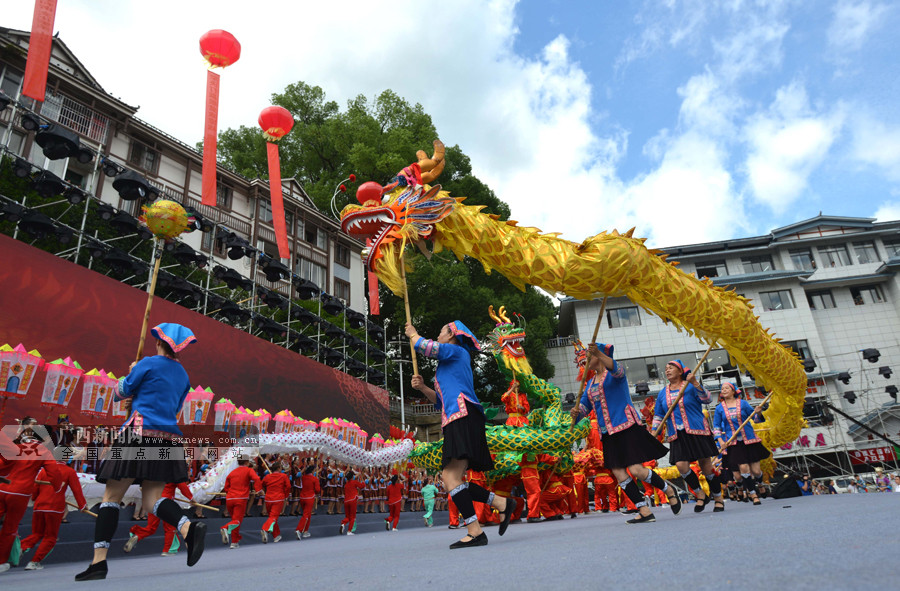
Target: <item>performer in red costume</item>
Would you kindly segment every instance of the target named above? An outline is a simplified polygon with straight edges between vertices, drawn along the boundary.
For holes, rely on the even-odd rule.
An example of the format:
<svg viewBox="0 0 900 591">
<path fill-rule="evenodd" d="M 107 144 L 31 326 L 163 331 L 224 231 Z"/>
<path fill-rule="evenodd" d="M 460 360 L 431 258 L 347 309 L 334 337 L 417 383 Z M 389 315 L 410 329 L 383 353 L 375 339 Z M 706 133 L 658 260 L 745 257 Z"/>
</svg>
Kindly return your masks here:
<svg viewBox="0 0 900 591">
<path fill-rule="evenodd" d="M 263 543 L 268 543 L 268 534 L 272 532 L 274 544 L 282 540 L 278 520 L 291 489 L 291 483 L 287 474 L 276 470 L 266 475 L 261 482 L 262 486 L 265 490 L 265 496 L 264 500 L 268 518 L 261 529 L 261 538 Z"/>
<path fill-rule="evenodd" d="M 594 508 L 604 513 L 611 511 L 616 512 L 619 508 L 619 491 L 618 484 L 610 469 L 604 468 L 598 472 L 594 479 Z"/>
<path fill-rule="evenodd" d="M 515 476 L 508 476 L 494 482 L 492 488 L 493 492 L 497 495 L 516 502 L 516 506 L 509 521 L 513 522 L 520 519 L 525 506 L 524 498 L 518 497 L 512 497 L 512 488 L 519 481 Z M 500 522 L 499 513 L 492 516 L 492 522 L 496 523 Z"/>
<path fill-rule="evenodd" d="M 545 520 L 549 520 L 562 519 L 565 512 L 571 512 L 568 503 L 568 498 L 572 489 L 564 484 L 561 476 L 553 472 L 551 467 L 548 471 L 547 478 L 549 480 L 545 485 L 545 489 L 541 494 L 541 513 Z"/>
<path fill-rule="evenodd" d="M 354 535 L 353 530 L 355 523 L 359 496 L 359 492 L 365 488 L 365 484 L 356 478 L 356 474 L 351 469 L 347 474 L 346 481 L 344 487 L 344 508 L 345 516 L 340 525 L 340 534 L 345 534 L 350 536 Z"/>
<path fill-rule="evenodd" d="M 570 518 L 576 518 L 577 516 L 579 503 L 578 502 L 575 486 L 574 470 L 570 470 L 561 476 L 561 480 L 564 485 L 569 488 L 569 493 L 566 500 L 568 507 Z"/>
<path fill-rule="evenodd" d="M 576 465 L 574 472 L 574 488 L 576 496 L 576 511 L 585 514 L 590 514 L 588 494 L 587 477 L 583 466 Z"/>
<path fill-rule="evenodd" d="M 505 425 L 515 427 L 528 426 L 529 422 L 527 417 L 530 407 L 526 394 L 519 392 L 518 389 L 519 384 L 517 380 L 511 380 L 509 389 L 501 396 L 501 401 L 505 406 L 505 410 L 508 416 Z"/>
<path fill-rule="evenodd" d="M 0 572 L 4 572 L 10 568 L 8 560 L 21 520 L 25 513 L 35 487 L 36 476 L 44 466 L 51 470 L 56 464 L 51 452 L 42 442 L 49 441 L 49 437 L 44 429 L 37 425 L 36 419 L 26 416 L 21 422 L 17 436 L 11 440 L 6 436 L 0 444 L 0 473 L 9 483 L 0 481 L 0 516 L 3 520 L 3 525 L 0 531 Z M 35 459 L 20 459 L 33 456 Z"/>
<path fill-rule="evenodd" d="M 83 511 L 87 507 L 76 471 L 62 463 L 58 463 L 54 466 L 45 466 L 38 474 L 36 480 L 49 482 L 49 484 L 41 484 L 36 487 L 32 497 L 34 501 L 32 521 L 32 533 L 21 541 L 22 555 L 37 546 L 36 554 L 23 570 L 39 570 L 43 568 L 42 562 L 54 547 L 57 542 L 63 515 L 66 509 L 66 488 L 71 490 L 79 509 Z"/>
<path fill-rule="evenodd" d="M 161 521 L 155 514 L 149 513 L 146 526 L 133 526 L 129 532 L 129 538 L 124 547 L 124 552 L 130 552 L 137 544 L 141 540 L 152 535 L 156 532 Z M 163 521 L 164 533 L 164 543 L 162 555 L 168 556 L 177 554 L 180 545 L 175 535 L 175 527 Z M 176 491 L 181 492 L 189 501 L 193 498 L 187 483 L 167 483 L 164 487 L 160 498 L 174 499 Z"/>
<path fill-rule="evenodd" d="M 309 528 L 316 495 L 321 493 L 321 487 L 319 479 L 316 475 L 316 469 L 315 465 L 309 465 L 305 469 L 301 479 L 300 504 L 302 513 L 302 517 L 299 521 L 295 532 L 298 539 L 310 537 Z"/>
<path fill-rule="evenodd" d="M 389 531 L 397 531 L 397 525 L 399 520 L 402 498 L 402 490 L 403 486 L 399 475 L 395 474 L 390 478 L 390 483 L 387 488 L 387 502 L 389 510 L 389 515 L 385 520 L 386 529 Z"/>
<path fill-rule="evenodd" d="M 481 524 L 486 524 L 492 522 L 494 513 L 493 508 L 488 504 L 475 502 L 475 510 L 478 522 Z M 486 490 L 491 490 L 487 483 L 487 479 L 484 473 L 479 471 L 468 470 L 466 480 L 471 484 L 477 485 Z"/>
<path fill-rule="evenodd" d="M 526 495 L 528 512 L 527 513 L 527 520 L 529 523 L 541 521 L 540 502 L 541 504 L 541 478 L 538 469 L 538 458 L 537 454 L 525 452 L 522 457 L 522 460 L 520 464 L 521 476 Z"/>
<path fill-rule="evenodd" d="M 261 482 L 255 470 L 249 467 L 249 460 L 243 459 L 238 461 L 238 467 L 231 471 L 227 477 L 224 488 L 226 495 L 226 506 L 232 520 L 220 529 L 223 544 L 229 544 L 232 549 L 239 548 L 239 543 L 242 538 L 240 531 L 240 526 L 243 520 L 248 500 L 250 496 L 251 488 L 255 491 L 260 490 Z"/>
</svg>

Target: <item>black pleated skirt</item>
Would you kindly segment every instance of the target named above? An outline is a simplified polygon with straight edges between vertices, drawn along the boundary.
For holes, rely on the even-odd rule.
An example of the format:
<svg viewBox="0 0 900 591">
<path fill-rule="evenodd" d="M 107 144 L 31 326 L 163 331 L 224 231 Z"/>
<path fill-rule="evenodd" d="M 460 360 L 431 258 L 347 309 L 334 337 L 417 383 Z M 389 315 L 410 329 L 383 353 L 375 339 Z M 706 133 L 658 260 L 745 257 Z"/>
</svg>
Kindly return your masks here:
<svg viewBox="0 0 900 591">
<path fill-rule="evenodd" d="M 629 466 L 661 458 L 668 452 L 667 448 L 655 438 L 644 426 L 636 424 L 614 434 L 602 434 L 604 461 L 605 468 L 625 468 Z"/>
<path fill-rule="evenodd" d="M 109 480 L 133 479 L 135 484 L 140 484 L 144 481 L 171 483 L 188 482 L 187 464 L 186 466 L 183 444 L 167 438 L 159 437 L 137 436 L 127 428 L 117 437 L 100 466 L 95 480 L 100 483 L 105 483 Z"/>
<path fill-rule="evenodd" d="M 738 441 L 727 448 L 728 453 L 723 455 L 723 463 L 725 467 L 732 471 L 739 471 L 740 464 L 751 464 L 755 462 L 759 462 L 768 457 L 770 452 L 763 446 L 761 442 L 757 442 L 750 444 L 746 444 L 742 441 Z"/>
<path fill-rule="evenodd" d="M 692 462 L 705 458 L 710 458 L 718 455 L 718 449 L 712 435 L 695 435 L 687 433 L 683 431 L 679 431 L 676 439 L 670 443 L 670 461 L 673 465 L 677 462 L 684 461 Z"/>
<path fill-rule="evenodd" d="M 452 421 L 443 427 L 442 468 L 447 466 L 454 459 L 464 459 L 468 461 L 468 469 L 483 472 L 493 470 L 494 466 L 486 439 L 484 414 L 474 405 L 466 402 L 467 415 Z"/>
</svg>

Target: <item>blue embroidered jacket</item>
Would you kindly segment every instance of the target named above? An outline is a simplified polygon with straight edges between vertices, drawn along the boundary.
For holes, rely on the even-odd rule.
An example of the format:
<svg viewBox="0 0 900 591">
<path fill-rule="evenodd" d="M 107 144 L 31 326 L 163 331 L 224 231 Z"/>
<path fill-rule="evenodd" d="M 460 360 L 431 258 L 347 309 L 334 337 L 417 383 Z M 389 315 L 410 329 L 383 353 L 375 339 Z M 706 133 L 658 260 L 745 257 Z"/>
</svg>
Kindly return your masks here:
<svg viewBox="0 0 900 591">
<path fill-rule="evenodd" d="M 733 407 L 726 408 L 724 403 L 720 403 L 715 410 L 713 424 L 715 437 L 728 441 L 742 422 L 748 418 L 753 412 L 752 406 L 745 399 L 740 399 L 740 404 Z M 761 441 L 756 435 L 752 425 L 753 421 L 749 421 L 741 431 L 741 434 L 730 444 L 732 445 L 742 440 L 746 444 L 751 444 Z"/>
<path fill-rule="evenodd" d="M 442 412 L 442 427 L 455 420 L 467 415 L 466 399 L 483 414 L 483 408 L 475 393 L 470 354 L 463 346 L 447 343 L 441 344 L 436 341 L 419 337 L 414 346 L 417 351 L 425 356 L 437 359 L 438 363 L 435 378 L 434 387 L 436 394 L 435 408 Z"/>
<path fill-rule="evenodd" d="M 134 424 L 145 429 L 161 431 L 177 435 L 183 434 L 177 426 L 177 416 L 190 389 L 188 374 L 179 362 L 160 355 L 140 359 L 129 374 L 119 381 L 119 390 L 116 396 L 116 400 L 132 398 L 132 413 L 124 425 Z"/>
<path fill-rule="evenodd" d="M 702 412 L 704 404 L 710 402 L 710 395 L 702 386 L 699 390 L 688 382 L 683 396 L 667 421 L 667 441 L 674 441 L 678 435 L 678 431 L 682 429 L 687 433 L 694 435 L 710 435 L 710 431 L 706 423 Z M 674 403 L 678 395 L 678 389 L 672 389 L 667 385 L 657 396 L 654 413 L 653 427 L 654 431 L 661 422 L 668 410 L 670 404 Z"/>
<path fill-rule="evenodd" d="M 595 409 L 600 434 L 612 434 L 616 433 L 641 422 L 638 413 L 632 403 L 624 368 L 614 360 L 612 372 L 604 368 L 603 377 L 598 380 L 595 375 L 586 385 L 580 401 L 580 408 L 581 414 L 586 415 L 590 413 L 591 408 Z"/>
</svg>

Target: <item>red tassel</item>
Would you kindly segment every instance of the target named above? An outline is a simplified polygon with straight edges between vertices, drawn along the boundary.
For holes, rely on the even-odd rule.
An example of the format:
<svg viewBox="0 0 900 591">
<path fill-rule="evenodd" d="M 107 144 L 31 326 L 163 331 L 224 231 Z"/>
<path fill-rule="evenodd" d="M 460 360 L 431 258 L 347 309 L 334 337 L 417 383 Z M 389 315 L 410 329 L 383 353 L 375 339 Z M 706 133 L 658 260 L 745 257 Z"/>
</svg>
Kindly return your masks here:
<svg viewBox="0 0 900 591">
<path fill-rule="evenodd" d="M 217 189 L 216 185 L 217 165 L 217 121 L 219 97 L 219 86 L 220 78 L 218 74 L 208 69 L 207 76 L 206 111 L 205 118 L 202 175 L 202 204 L 212 207 L 217 206 Z"/>
<path fill-rule="evenodd" d="M 280 257 L 290 260 L 290 253 L 288 244 L 281 183 L 279 150 L 277 144 L 269 142 L 267 146 L 270 191 L 272 204 L 273 224 Z"/>
<path fill-rule="evenodd" d="M 45 97 L 47 77 L 52 49 L 52 37 L 57 4 L 56 0 L 35 0 L 32 28 L 26 65 L 22 94 L 38 101 L 44 101 Z"/>
</svg>

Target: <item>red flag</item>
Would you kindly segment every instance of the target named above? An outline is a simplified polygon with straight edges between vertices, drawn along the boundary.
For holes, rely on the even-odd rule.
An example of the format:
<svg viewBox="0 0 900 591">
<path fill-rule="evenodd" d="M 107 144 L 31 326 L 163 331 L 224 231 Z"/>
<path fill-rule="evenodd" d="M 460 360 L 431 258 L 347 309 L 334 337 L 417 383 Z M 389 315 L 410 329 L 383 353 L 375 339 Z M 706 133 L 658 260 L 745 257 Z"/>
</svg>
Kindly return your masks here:
<svg viewBox="0 0 900 591">
<path fill-rule="evenodd" d="M 378 289 L 378 279 L 377 274 L 373 271 L 368 271 L 368 295 L 370 311 L 370 314 L 375 315 L 380 315 L 380 303 Z M 373 243 L 372 239 L 367 239 L 367 246 L 371 249 Z"/>
<path fill-rule="evenodd" d="M 290 254 L 287 237 L 285 217 L 283 202 L 280 169 L 280 162 L 278 145 L 267 141 L 267 148 L 270 190 L 272 205 L 273 224 L 280 258 L 290 259 Z"/>
<path fill-rule="evenodd" d="M 57 4 L 56 0 L 35 0 L 32 29 L 29 44 L 22 94 L 38 101 L 44 101 L 49 64 L 52 50 L 52 36 Z"/>
<path fill-rule="evenodd" d="M 220 78 L 218 74 L 208 69 L 207 84 L 206 105 L 202 175 L 202 204 L 215 207 L 217 203 L 217 191 L 216 186 L 217 162 L 216 158 L 217 148 L 217 120 L 219 97 L 219 84 Z"/>
</svg>

